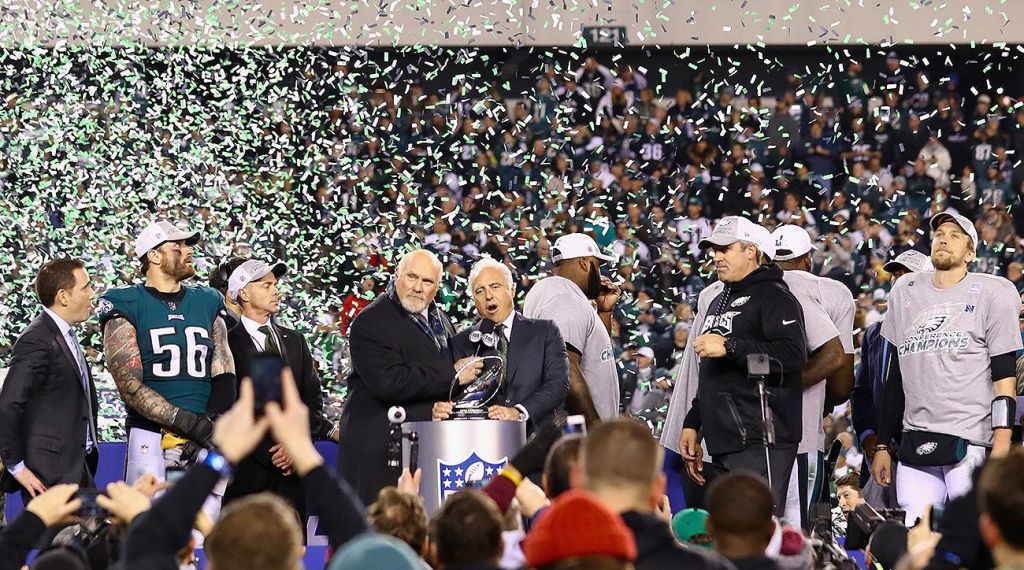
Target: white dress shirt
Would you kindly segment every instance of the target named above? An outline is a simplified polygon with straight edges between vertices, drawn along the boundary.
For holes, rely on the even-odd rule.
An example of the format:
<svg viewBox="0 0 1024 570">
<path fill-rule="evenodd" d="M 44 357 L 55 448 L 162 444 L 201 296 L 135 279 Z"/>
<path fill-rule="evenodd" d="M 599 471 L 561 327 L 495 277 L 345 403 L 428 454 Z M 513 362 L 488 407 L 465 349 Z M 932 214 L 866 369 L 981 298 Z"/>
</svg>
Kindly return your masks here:
<svg viewBox="0 0 1024 570">
<path fill-rule="evenodd" d="M 243 315 L 240 319 L 245 329 L 260 352 L 265 351 L 266 341 L 266 334 L 259 330 L 260 327 L 269 326 L 275 340 L 279 350 L 282 346 L 281 340 L 272 326 L 270 326 L 270 318 L 264 323 L 259 323 Z"/>
</svg>

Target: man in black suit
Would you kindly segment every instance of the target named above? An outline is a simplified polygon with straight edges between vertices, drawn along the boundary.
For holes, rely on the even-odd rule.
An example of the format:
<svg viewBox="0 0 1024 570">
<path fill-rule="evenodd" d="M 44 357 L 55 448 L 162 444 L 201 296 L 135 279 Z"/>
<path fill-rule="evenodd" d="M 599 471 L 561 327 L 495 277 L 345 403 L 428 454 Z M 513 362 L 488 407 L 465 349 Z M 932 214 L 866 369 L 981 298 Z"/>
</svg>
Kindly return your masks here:
<svg viewBox="0 0 1024 570">
<path fill-rule="evenodd" d="M 504 357 L 505 363 L 501 386 L 488 409 L 489 419 L 525 421 L 530 432 L 544 423 L 554 410 L 563 406 L 569 389 L 568 364 L 566 348 L 558 328 L 552 321 L 526 318 L 514 311 L 515 282 L 508 267 L 492 258 L 484 258 L 475 264 L 469 276 L 470 289 L 480 318 L 493 321 L 498 338 L 498 346 L 491 348 L 471 340 L 473 331 L 479 329 L 479 324 L 458 334 L 451 345 L 454 358 L 479 356 L 496 353 Z M 434 404 L 433 416 L 434 420 L 445 419 L 452 413 L 453 403 L 445 401 Z"/>
<path fill-rule="evenodd" d="M 399 473 L 388 465 L 389 424 L 387 411 L 393 406 L 404 406 L 407 421 L 426 421 L 430 419 L 432 403 L 447 397 L 456 372 L 466 365 L 458 380 L 464 385 L 473 382 L 483 365 L 465 358 L 453 364 L 449 346 L 454 333 L 449 318 L 433 303 L 442 275 L 442 264 L 434 254 L 426 250 L 415 250 L 405 255 L 399 263 L 395 278 L 386 292 L 364 309 L 353 322 L 349 333 L 353 371 L 348 380 L 349 390 L 340 422 L 338 469 L 367 505 L 374 502 L 381 488 L 396 483 Z"/>
<path fill-rule="evenodd" d="M 309 410 L 311 435 L 313 440 L 337 439 L 337 429 L 332 427 L 324 415 L 320 379 L 308 345 L 302 335 L 273 321 L 272 316 L 281 311 L 280 296 L 277 287 L 278 279 L 286 273 L 285 265 L 279 262 L 271 265 L 257 260 L 247 260 L 235 266 L 228 279 L 227 294 L 241 309 L 239 324 L 229 331 L 229 343 L 234 360 L 236 375 L 239 379 L 250 376 L 250 360 L 259 353 L 278 353 L 292 371 L 303 402 Z M 306 517 L 306 502 L 301 479 L 293 473 L 291 462 L 281 447 L 268 436 L 257 449 L 234 470 L 233 478 L 224 495 L 225 505 L 236 499 L 259 492 L 268 491 L 279 495 L 290 501 L 304 521 Z"/>
<path fill-rule="evenodd" d="M 72 327 L 87 320 L 91 313 L 96 295 L 83 264 L 75 259 L 60 259 L 48 263 L 40 270 L 35 283 L 36 295 L 45 309 L 22 334 L 14 345 L 11 366 L 0 395 L 0 457 L 5 468 L 0 478 L 0 487 L 5 493 L 21 489 L 25 503 L 51 486 L 62 483 L 93 486 L 98 453 L 96 392 L 88 365 Z"/>
</svg>

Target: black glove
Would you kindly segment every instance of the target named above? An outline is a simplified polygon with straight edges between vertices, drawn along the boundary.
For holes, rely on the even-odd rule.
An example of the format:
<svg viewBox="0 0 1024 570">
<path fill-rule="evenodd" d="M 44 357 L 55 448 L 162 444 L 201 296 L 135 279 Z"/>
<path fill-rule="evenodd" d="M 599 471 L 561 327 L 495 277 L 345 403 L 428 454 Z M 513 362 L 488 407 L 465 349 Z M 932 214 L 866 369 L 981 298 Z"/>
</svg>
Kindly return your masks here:
<svg viewBox="0 0 1024 570">
<path fill-rule="evenodd" d="M 565 418 L 563 413 L 556 412 L 550 421 L 537 430 L 520 451 L 510 460 L 510 464 L 514 467 L 525 477 L 542 472 L 549 451 L 563 434 Z"/>
<path fill-rule="evenodd" d="M 196 414 L 179 408 L 175 416 L 172 426 L 177 433 L 191 440 L 204 447 L 212 447 L 213 422 L 208 416 Z"/>
</svg>

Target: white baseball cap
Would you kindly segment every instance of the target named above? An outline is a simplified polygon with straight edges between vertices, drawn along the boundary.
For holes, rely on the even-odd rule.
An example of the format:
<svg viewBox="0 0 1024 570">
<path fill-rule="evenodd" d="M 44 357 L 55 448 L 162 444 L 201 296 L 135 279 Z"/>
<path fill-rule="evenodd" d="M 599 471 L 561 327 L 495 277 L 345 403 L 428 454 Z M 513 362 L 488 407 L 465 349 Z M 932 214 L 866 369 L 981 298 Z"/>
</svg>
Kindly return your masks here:
<svg viewBox="0 0 1024 570">
<path fill-rule="evenodd" d="M 556 263 L 563 260 L 586 257 L 595 257 L 604 261 L 614 262 L 618 260 L 617 256 L 602 253 L 595 241 L 588 235 L 580 233 L 572 233 L 560 237 L 556 240 L 551 249 L 552 261 Z"/>
<path fill-rule="evenodd" d="M 188 246 L 194 245 L 200 241 L 201 237 L 199 231 L 184 231 L 166 220 L 149 224 L 137 237 L 135 243 L 135 254 L 137 258 L 141 259 L 150 251 L 169 241 L 177 241 L 184 240 Z"/>
<path fill-rule="evenodd" d="M 956 223 L 971 239 L 973 249 L 976 253 L 979 241 L 977 231 L 972 221 L 958 214 L 946 211 L 935 215 L 930 219 L 930 227 L 933 232 L 943 223 L 948 222 Z"/>
<path fill-rule="evenodd" d="M 776 252 L 774 259 L 777 261 L 786 261 L 799 258 L 811 251 L 814 247 L 810 236 L 807 231 L 799 226 L 790 224 L 778 227 L 772 234 Z"/>
<path fill-rule="evenodd" d="M 745 241 L 753 243 L 770 259 L 774 260 L 776 252 L 775 243 L 770 232 L 765 228 L 739 216 L 727 216 L 720 219 L 709 237 L 699 242 L 699 247 L 704 250 L 712 245 L 727 246 L 738 241 Z"/>
<path fill-rule="evenodd" d="M 883 269 L 888 273 L 892 273 L 901 267 L 905 268 L 911 272 L 930 271 L 934 269 L 931 259 L 925 254 L 913 249 L 909 249 L 883 265 Z"/>
<path fill-rule="evenodd" d="M 230 276 L 228 282 L 228 295 L 230 299 L 237 301 L 239 292 L 247 285 L 252 282 L 260 279 L 272 272 L 278 279 L 286 273 L 287 269 L 284 263 L 278 262 L 270 264 L 257 260 L 248 260 L 237 267 Z"/>
</svg>

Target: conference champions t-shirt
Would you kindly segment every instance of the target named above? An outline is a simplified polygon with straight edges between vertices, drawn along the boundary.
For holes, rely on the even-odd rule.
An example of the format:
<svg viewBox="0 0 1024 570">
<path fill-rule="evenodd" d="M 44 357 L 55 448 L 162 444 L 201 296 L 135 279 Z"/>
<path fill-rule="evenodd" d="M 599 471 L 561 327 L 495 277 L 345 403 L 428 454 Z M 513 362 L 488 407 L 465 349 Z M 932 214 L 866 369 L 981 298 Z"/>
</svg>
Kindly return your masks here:
<svg viewBox="0 0 1024 570">
<path fill-rule="evenodd" d="M 610 419 L 618 416 L 620 402 L 619 385 L 611 339 L 591 302 L 572 281 L 558 276 L 550 276 L 536 283 L 526 296 L 523 311 L 527 318 L 551 320 L 556 324 L 569 350 L 574 350 L 581 353 L 581 368 L 597 412 L 601 419 Z"/>
<path fill-rule="evenodd" d="M 889 295 L 888 310 L 881 328 L 882 336 L 897 347 L 906 401 L 903 419 L 904 429 L 929 431 L 962 437 L 977 445 L 991 446 L 992 436 L 990 413 L 994 392 L 990 364 L 991 357 L 1019 350 L 1022 346 L 1018 322 L 1022 302 L 1013 285 L 1005 278 L 979 273 L 970 273 L 953 287 L 938 290 L 933 283 L 934 271 L 907 274 L 899 279 Z"/>
<path fill-rule="evenodd" d="M 843 284 L 831 279 L 814 275 L 804 271 L 792 270 L 784 272 L 784 278 L 791 291 L 801 304 L 805 313 L 805 328 L 809 342 L 812 336 L 812 328 L 822 327 L 822 331 L 814 331 L 814 336 L 819 337 L 834 330 L 842 343 L 845 354 L 854 354 L 853 327 L 856 307 L 851 293 Z M 822 381 L 803 391 L 803 431 L 798 453 L 807 453 L 811 451 L 824 451 L 824 432 L 822 422 L 826 393 L 826 381 Z M 833 327 L 824 327 L 817 318 L 810 319 L 807 315 L 809 310 L 817 313 L 817 308 L 823 311 Z M 808 304 L 817 307 L 809 309 Z M 810 341 L 807 348 L 810 352 Z"/>
</svg>

